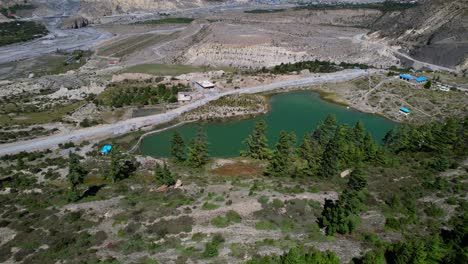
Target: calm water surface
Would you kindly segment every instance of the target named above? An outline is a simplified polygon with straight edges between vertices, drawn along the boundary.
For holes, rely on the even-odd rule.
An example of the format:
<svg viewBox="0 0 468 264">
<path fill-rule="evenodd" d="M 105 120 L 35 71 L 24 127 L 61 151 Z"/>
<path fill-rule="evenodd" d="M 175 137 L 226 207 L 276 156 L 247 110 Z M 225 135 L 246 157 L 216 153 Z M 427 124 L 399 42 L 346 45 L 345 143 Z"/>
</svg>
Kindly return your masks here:
<svg viewBox="0 0 468 264">
<path fill-rule="evenodd" d="M 198 127 L 202 126 L 206 133 L 208 138 L 210 155 L 216 157 L 230 157 L 239 155 L 240 150 L 244 149 L 243 140 L 251 133 L 256 121 L 263 119 L 266 121 L 268 127 L 267 134 L 270 145 L 273 147 L 281 130 L 290 131 L 294 131 L 298 138 L 299 143 L 305 133 L 311 133 L 319 122 L 323 120 L 330 114 L 334 114 L 337 118 L 338 122 L 343 124 L 354 125 L 357 121 L 361 120 L 366 128 L 379 143 L 386 133 L 396 124 L 382 117 L 375 115 L 367 114 L 322 100 L 317 93 L 306 91 L 300 91 L 280 94 L 275 95 L 271 97 L 271 111 L 265 115 L 249 119 L 224 122 L 191 123 L 150 136 L 142 140 L 140 150 L 143 154 L 158 157 L 170 157 L 170 140 L 175 130 L 179 130 L 187 144 L 195 135 Z"/>
</svg>

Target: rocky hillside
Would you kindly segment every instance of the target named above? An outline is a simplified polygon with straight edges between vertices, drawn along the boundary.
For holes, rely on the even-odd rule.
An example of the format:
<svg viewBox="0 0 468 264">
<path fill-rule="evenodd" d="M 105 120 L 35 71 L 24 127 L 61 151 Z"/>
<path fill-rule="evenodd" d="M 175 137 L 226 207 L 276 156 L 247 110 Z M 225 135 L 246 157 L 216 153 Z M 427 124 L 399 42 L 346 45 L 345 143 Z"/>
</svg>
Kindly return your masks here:
<svg viewBox="0 0 468 264">
<path fill-rule="evenodd" d="M 84 27 L 86 27 L 89 23 L 88 19 L 85 18 L 81 16 L 74 16 L 67 19 L 62 23 L 61 28 L 64 29 L 76 29 Z"/>
<path fill-rule="evenodd" d="M 468 41 L 468 1 L 464 0 L 423 0 L 417 7 L 395 12 L 389 12 L 384 15 L 374 24 L 373 28 L 379 36 L 386 39 L 392 44 L 396 46 L 400 46 L 414 57 L 418 59 L 436 64 L 452 67 L 456 66 L 461 67 L 467 67 Z"/>
<path fill-rule="evenodd" d="M 81 0 L 81 13 L 86 15 L 95 17 L 96 16 L 108 15 L 122 13 L 140 10 L 151 11 L 171 11 L 183 8 L 190 8 L 199 7 L 226 2 L 226 0 L 173 0 L 169 1 L 161 0 Z M 229 2 L 249 2 L 249 0 L 235 0 Z"/>
</svg>

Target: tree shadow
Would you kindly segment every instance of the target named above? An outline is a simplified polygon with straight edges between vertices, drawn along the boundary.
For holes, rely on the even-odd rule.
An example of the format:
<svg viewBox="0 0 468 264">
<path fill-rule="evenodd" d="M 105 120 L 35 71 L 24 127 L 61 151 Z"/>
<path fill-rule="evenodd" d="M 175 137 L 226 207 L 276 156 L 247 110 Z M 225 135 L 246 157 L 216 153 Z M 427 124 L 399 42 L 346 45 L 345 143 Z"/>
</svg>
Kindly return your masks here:
<svg viewBox="0 0 468 264">
<path fill-rule="evenodd" d="M 98 185 L 94 185 L 89 187 L 79 198 L 79 200 L 83 199 L 89 196 L 95 196 L 101 188 L 102 189 L 105 185 L 106 184 L 102 184 Z"/>
</svg>

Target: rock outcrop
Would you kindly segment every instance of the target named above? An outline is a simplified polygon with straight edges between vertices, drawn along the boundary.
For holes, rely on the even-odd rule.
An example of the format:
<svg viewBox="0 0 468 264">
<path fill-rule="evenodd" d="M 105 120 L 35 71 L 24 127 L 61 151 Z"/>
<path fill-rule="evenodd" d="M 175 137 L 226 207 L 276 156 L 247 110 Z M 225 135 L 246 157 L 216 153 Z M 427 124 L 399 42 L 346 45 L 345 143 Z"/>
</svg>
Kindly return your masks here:
<svg viewBox="0 0 468 264">
<path fill-rule="evenodd" d="M 67 19 L 62 23 L 61 28 L 64 29 L 76 29 L 85 27 L 89 24 L 89 20 L 81 16 L 75 16 Z"/>
</svg>

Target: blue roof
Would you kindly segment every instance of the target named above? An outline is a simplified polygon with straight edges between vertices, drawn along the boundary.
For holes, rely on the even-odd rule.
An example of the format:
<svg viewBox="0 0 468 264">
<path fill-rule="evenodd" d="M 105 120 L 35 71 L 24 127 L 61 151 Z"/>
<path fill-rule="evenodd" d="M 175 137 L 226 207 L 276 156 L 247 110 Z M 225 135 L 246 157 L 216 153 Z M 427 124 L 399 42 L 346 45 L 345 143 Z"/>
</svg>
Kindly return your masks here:
<svg viewBox="0 0 468 264">
<path fill-rule="evenodd" d="M 400 78 L 411 80 L 415 78 L 414 77 L 410 75 L 404 74 L 400 74 Z"/>
<path fill-rule="evenodd" d="M 427 78 L 422 76 L 415 79 L 417 80 L 415 81 L 419 82 L 423 82 L 427 80 Z"/>
<path fill-rule="evenodd" d="M 106 154 L 110 153 L 111 149 L 112 151 L 112 146 L 110 145 L 104 145 L 101 150 L 101 154 Z"/>
<path fill-rule="evenodd" d="M 410 113 L 410 110 L 406 108 L 402 107 L 401 106 L 400 111 L 401 111 L 405 113 Z"/>
</svg>

